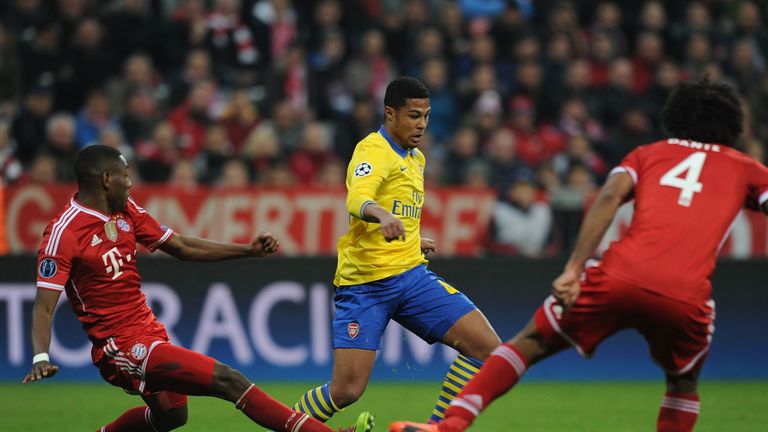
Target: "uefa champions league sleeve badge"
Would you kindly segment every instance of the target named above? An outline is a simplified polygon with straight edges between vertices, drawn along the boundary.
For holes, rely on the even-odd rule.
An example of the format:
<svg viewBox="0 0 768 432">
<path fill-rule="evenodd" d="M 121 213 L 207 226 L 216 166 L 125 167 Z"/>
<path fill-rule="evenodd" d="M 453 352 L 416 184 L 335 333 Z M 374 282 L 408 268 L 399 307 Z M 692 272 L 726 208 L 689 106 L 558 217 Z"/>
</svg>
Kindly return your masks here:
<svg viewBox="0 0 768 432">
<path fill-rule="evenodd" d="M 118 232 L 117 231 L 116 222 L 113 220 L 109 220 L 104 226 L 104 230 L 107 237 L 110 241 L 115 242 L 117 239 Z"/>
</svg>

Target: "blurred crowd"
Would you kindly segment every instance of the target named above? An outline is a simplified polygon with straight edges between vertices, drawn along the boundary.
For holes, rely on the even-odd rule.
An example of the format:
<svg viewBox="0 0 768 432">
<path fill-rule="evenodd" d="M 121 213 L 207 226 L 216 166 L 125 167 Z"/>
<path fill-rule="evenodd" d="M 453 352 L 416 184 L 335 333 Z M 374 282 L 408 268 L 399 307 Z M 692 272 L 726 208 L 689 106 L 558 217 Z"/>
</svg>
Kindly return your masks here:
<svg viewBox="0 0 768 432">
<path fill-rule="evenodd" d="M 506 0 L 5 0 L 0 5 L 0 177 L 7 183 L 73 182 L 72 161 L 78 149 L 97 142 L 119 148 L 129 159 L 137 182 L 160 182 L 190 189 L 203 185 L 226 187 L 343 186 L 346 166 L 356 143 L 381 124 L 384 90 L 392 78 L 408 74 L 422 79 L 431 92 L 432 115 L 423 149 L 429 161 L 426 174 L 428 185 L 496 189 L 498 196 L 488 241 L 489 251 L 537 256 L 570 247 L 584 209 L 611 167 L 636 146 L 662 138 L 658 111 L 677 81 L 702 77 L 729 82 L 741 92 L 748 118 L 742 149 L 764 162 L 768 127 L 768 7 L 758 1 Z"/>
</svg>

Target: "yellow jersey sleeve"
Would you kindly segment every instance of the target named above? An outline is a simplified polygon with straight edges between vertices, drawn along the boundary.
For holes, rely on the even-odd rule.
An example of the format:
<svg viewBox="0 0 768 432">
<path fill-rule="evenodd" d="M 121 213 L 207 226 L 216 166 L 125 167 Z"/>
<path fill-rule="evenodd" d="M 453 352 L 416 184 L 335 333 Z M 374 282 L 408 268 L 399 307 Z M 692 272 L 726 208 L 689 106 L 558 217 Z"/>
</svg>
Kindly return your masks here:
<svg viewBox="0 0 768 432">
<path fill-rule="evenodd" d="M 352 216 L 363 219 L 362 211 L 365 205 L 375 201 L 379 188 L 388 177 L 392 168 L 392 161 L 388 154 L 390 150 L 384 147 L 369 136 L 357 145 L 348 168 L 346 184 L 348 190 L 346 202 L 347 209 Z"/>
</svg>

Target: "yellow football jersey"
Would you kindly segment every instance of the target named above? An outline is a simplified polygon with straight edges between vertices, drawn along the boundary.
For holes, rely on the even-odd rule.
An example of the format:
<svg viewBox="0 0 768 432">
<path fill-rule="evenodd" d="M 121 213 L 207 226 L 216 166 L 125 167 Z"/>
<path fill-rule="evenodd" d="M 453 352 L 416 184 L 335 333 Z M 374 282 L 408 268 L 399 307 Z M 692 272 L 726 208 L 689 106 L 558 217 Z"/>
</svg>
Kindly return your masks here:
<svg viewBox="0 0 768 432">
<path fill-rule="evenodd" d="M 382 126 L 379 131 L 370 134 L 357 144 L 347 171 L 346 183 L 348 192 L 346 202 L 347 208 L 351 216 L 349 230 L 337 241 L 338 261 L 334 285 L 343 286 L 362 284 L 395 275 L 427 262 L 420 249 L 420 223 L 424 194 L 424 180 L 425 156 L 417 149 L 405 150 L 398 146 Z M 387 243 L 378 224 L 362 221 L 361 210 L 371 200 L 402 221 L 405 229 L 405 241 L 398 239 Z"/>
</svg>

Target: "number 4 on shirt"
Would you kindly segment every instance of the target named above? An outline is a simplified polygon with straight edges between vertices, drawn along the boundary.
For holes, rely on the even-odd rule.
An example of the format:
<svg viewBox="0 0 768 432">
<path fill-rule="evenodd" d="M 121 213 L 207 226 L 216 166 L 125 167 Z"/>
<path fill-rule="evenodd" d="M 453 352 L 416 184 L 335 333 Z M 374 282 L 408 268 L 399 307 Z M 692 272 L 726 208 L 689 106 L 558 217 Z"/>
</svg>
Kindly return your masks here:
<svg viewBox="0 0 768 432">
<path fill-rule="evenodd" d="M 698 181 L 706 158 L 706 153 L 702 152 L 697 152 L 692 154 L 672 168 L 662 176 L 659 183 L 663 186 L 668 186 L 681 189 L 678 200 L 678 204 L 685 207 L 690 207 L 694 194 L 701 192 L 703 188 L 703 184 Z M 684 178 L 681 177 L 683 173 L 686 173 Z"/>
</svg>

